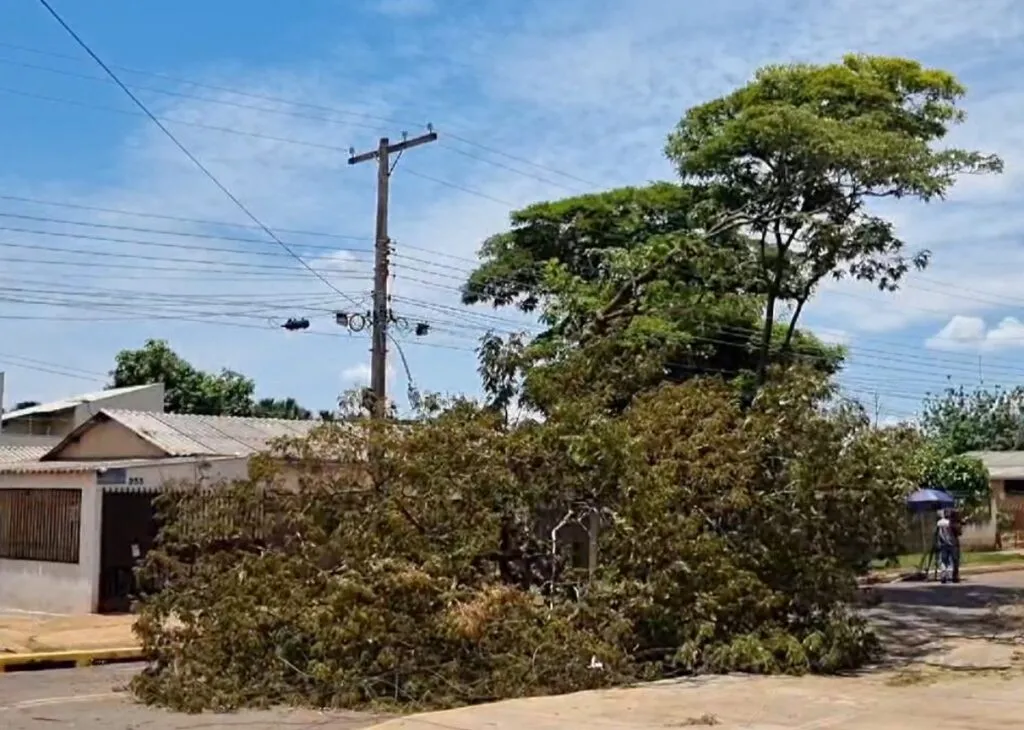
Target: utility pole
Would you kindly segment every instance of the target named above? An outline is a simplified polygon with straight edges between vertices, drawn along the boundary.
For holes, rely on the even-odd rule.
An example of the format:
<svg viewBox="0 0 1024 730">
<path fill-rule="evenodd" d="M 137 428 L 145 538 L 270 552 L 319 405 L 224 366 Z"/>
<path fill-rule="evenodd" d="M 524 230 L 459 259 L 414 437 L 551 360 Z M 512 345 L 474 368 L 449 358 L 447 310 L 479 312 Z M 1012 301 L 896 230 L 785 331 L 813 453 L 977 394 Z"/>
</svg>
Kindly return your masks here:
<svg viewBox="0 0 1024 730">
<path fill-rule="evenodd" d="M 396 155 L 395 164 L 405 150 L 435 141 L 439 137 L 428 124 L 428 133 L 411 139 L 404 134 L 402 141 L 392 144 L 387 137 L 380 138 L 378 149 L 356 155 L 354 149 L 350 149 L 349 165 L 353 165 L 376 159 L 378 166 L 375 240 L 371 364 L 371 390 L 373 394 L 373 418 L 385 418 L 387 411 L 387 398 L 386 376 L 388 324 L 389 319 L 388 302 L 388 291 L 390 240 L 388 232 L 389 200 L 389 183 L 393 168 L 389 157 Z"/>
</svg>

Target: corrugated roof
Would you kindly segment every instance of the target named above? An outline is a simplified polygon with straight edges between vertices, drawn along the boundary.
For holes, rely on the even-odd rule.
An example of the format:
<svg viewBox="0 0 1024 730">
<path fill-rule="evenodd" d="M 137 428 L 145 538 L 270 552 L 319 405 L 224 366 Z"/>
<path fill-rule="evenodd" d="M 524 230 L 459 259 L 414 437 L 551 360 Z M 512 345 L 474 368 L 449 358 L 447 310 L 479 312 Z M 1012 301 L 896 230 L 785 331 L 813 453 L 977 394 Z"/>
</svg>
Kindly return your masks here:
<svg viewBox="0 0 1024 730">
<path fill-rule="evenodd" d="M 136 391 L 152 388 L 154 384 L 145 384 L 136 386 L 130 386 L 105 390 L 73 396 L 69 398 L 2 413 L 2 421 L 33 415 L 53 413 L 73 408 L 80 404 L 97 402 Z"/>
<path fill-rule="evenodd" d="M 177 457 L 138 459 L 120 459 L 89 461 L 30 461 L 15 463 L 0 464 L 0 473 L 9 474 L 52 473 L 77 473 L 90 472 L 107 469 L 155 466 L 168 466 L 191 463 L 208 460 L 216 462 L 236 458 L 231 456 L 219 457 L 191 457 Z"/>
<path fill-rule="evenodd" d="M 0 464 L 8 464 L 20 462 L 27 462 L 31 463 L 36 462 L 52 448 L 51 446 L 0 444 Z"/>
<path fill-rule="evenodd" d="M 978 459 L 988 468 L 990 477 L 998 479 L 1013 479 L 1024 478 L 1024 451 L 976 451 L 965 454 Z"/>
<path fill-rule="evenodd" d="M 114 409 L 103 409 L 102 413 L 138 434 L 171 456 L 218 455 L 246 456 L 266 450 L 271 441 L 284 437 L 302 437 L 322 423 L 317 421 L 172 414 Z"/>
</svg>

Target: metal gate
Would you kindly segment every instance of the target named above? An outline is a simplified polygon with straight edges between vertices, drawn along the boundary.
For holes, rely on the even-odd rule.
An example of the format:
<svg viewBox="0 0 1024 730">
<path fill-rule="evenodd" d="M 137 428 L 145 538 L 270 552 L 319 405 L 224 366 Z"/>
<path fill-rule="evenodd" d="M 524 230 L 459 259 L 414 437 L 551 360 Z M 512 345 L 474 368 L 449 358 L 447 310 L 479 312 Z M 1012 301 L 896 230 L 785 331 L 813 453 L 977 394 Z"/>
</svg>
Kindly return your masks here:
<svg viewBox="0 0 1024 730">
<path fill-rule="evenodd" d="M 99 591 L 99 612 L 104 613 L 126 612 L 130 610 L 132 598 L 137 592 L 137 582 L 133 570 L 152 547 L 157 533 L 156 513 L 153 502 L 154 493 L 139 491 L 104 491 L 102 497 L 102 510 Z"/>
</svg>

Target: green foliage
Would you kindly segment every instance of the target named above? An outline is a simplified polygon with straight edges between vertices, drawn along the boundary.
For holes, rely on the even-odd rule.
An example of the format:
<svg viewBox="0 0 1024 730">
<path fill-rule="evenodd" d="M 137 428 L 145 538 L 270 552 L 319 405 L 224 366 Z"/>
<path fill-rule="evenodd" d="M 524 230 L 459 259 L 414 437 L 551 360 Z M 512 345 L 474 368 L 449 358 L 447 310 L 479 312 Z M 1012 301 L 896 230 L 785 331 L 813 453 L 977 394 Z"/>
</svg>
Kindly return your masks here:
<svg viewBox="0 0 1024 730">
<path fill-rule="evenodd" d="M 961 386 L 956 388 L 951 387 L 926 399 L 921 419 L 922 428 L 925 434 L 945 451 L 952 454 L 988 450 L 994 451 L 1017 450 L 1024 446 L 1024 386 L 1006 390 L 998 387 L 990 390 L 982 387 L 969 391 Z"/>
<path fill-rule="evenodd" d="M 860 620 L 846 612 L 859 569 L 896 533 L 909 480 L 889 434 L 872 429 L 858 410 L 821 407 L 828 390 L 817 377 L 793 373 L 760 392 L 752 404 L 722 380 L 704 379 L 658 388 L 615 416 L 581 402 L 560 405 L 545 421 L 508 429 L 493 411 L 462 401 L 407 424 L 358 422 L 325 426 L 303 441 L 283 445 L 241 484 L 170 493 L 161 498 L 164 527 L 156 550 L 147 555 L 142 578 L 164 588 L 143 598 L 137 628 L 151 665 L 132 687 L 144 701 L 190 710 L 281 703 L 344 707 L 392 705 L 421 709 L 545 693 L 564 692 L 699 671 L 834 672 L 858 666 L 876 655 L 879 645 Z M 587 529 L 600 523 L 596 573 L 586 569 Z M 366 453 L 378 457 L 368 470 Z"/>
<path fill-rule="evenodd" d="M 486 241 L 481 251 L 484 261 L 464 287 L 465 303 L 487 302 L 538 313 L 549 330 L 536 337 L 485 338 L 480 350 L 482 377 L 495 406 L 502 408 L 515 401 L 547 413 L 558 399 L 600 391 L 610 409 L 622 409 L 634 395 L 665 382 L 680 382 L 704 374 L 738 375 L 755 369 L 761 299 L 743 269 L 744 243 L 724 236 L 713 242 L 695 235 L 705 223 L 708 202 L 697 189 L 661 182 L 644 188 L 627 188 L 535 205 L 513 214 L 513 229 Z M 841 349 L 825 346 L 805 333 L 796 333 L 794 350 L 803 361 L 834 373 L 842 359 Z M 648 276 L 628 308 L 616 309 L 602 338 L 590 337 L 593 321 L 616 302 L 621 289 L 641 276 Z M 653 275 L 644 274 L 656 264 Z"/>
<path fill-rule="evenodd" d="M 115 388 L 162 382 L 165 387 L 165 410 L 170 413 L 237 416 L 252 416 L 295 419 L 311 419 L 311 413 L 297 404 L 293 398 L 278 400 L 269 398 L 254 402 L 255 385 L 253 380 L 233 371 L 224 369 L 219 373 L 204 372 L 196 368 L 173 351 L 165 340 L 148 340 L 142 348 L 135 350 L 123 350 L 117 354 L 115 369 L 110 373 L 112 380 L 108 387 Z"/>
<path fill-rule="evenodd" d="M 767 367 L 778 301 L 793 302 L 788 331 L 793 332 L 803 308 L 823 278 L 849 276 L 874 282 L 883 290 L 894 290 L 909 269 L 925 267 L 928 252 L 909 254 L 889 222 L 870 212 L 870 200 L 914 198 L 925 201 L 943 197 L 960 174 L 1001 172 L 1003 162 L 996 156 L 938 145 L 950 126 L 963 121 L 964 113 L 956 106 L 966 91 L 951 74 L 906 59 L 849 55 L 840 63 L 825 65 L 794 64 L 761 68 L 750 83 L 728 95 L 690 109 L 670 136 L 665 150 L 687 185 L 707 185 L 721 202 L 724 213 L 742 225 L 751 242 L 751 265 L 747 268 L 764 289 L 766 302 L 760 366 L 762 378 Z"/>
<path fill-rule="evenodd" d="M 312 418 L 312 412 L 299 405 L 295 399 L 290 397 L 285 399 L 263 398 L 256 402 L 252 410 L 252 416 L 264 418 L 275 418 L 293 420 L 308 420 Z"/>
<path fill-rule="evenodd" d="M 964 91 L 952 76 L 901 59 L 849 57 L 837 65 L 768 67 L 737 92 L 688 111 L 666 147 L 683 180 L 535 205 L 513 214 L 512 229 L 484 242 L 482 266 L 467 281 L 463 299 L 535 312 L 548 330 L 535 337 L 484 338 L 480 369 L 490 400 L 486 406 L 426 398 L 419 417 L 402 423 L 351 418 L 329 425 L 257 462 L 243 483 L 169 493 L 162 501 L 163 531 L 140 576 L 153 590 L 140 601 L 137 629 L 151 662 L 132 687 L 143 700 L 191 710 L 284 702 L 322 706 L 432 708 L 701 672 L 837 672 L 863 665 L 880 651 L 875 636 L 847 608 L 872 557 L 895 554 L 904 525 L 906 494 L 931 475 L 970 495 L 979 495 L 976 465 L 923 445 L 911 428 L 873 429 L 861 408 L 837 400 L 829 381 L 843 357 L 796 328 L 804 305 L 825 277 L 853 276 L 892 290 L 927 255 L 909 254 L 888 223 L 867 208 L 873 198 L 941 198 L 960 173 L 998 171 L 999 159 L 936 145 L 962 114 L 955 106 Z M 544 421 L 509 425 L 508 410 L 518 402 L 542 410 Z M 791 307 L 786 322 L 776 322 L 782 304 Z"/>
<path fill-rule="evenodd" d="M 932 451 L 926 460 L 924 473 L 922 479 L 922 486 L 941 489 L 956 497 L 968 519 L 977 514 L 986 514 L 990 506 L 991 496 L 990 478 L 987 469 L 981 461 L 975 458 L 963 455 L 944 456 L 941 452 Z"/>
</svg>

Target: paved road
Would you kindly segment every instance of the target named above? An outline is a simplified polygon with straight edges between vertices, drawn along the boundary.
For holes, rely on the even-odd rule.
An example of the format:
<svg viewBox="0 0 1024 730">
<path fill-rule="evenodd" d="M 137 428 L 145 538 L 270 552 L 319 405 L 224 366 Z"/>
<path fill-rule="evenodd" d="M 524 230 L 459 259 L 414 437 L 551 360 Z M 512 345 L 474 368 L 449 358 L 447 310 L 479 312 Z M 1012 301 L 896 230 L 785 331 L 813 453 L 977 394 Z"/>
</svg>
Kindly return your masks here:
<svg viewBox="0 0 1024 730">
<path fill-rule="evenodd" d="M 243 727 L 247 730 L 267 730 L 315 728 L 322 730 L 355 730 L 371 726 L 382 719 L 364 715 L 291 710 L 191 716 L 166 712 L 136 705 L 123 690 L 138 666 L 115 665 L 103 667 L 0 674 L 0 727 L 4 730 L 41 730 L 64 726 L 89 730 L 139 729 L 154 730 L 214 730 Z M 936 639 L 991 636 L 1005 629 L 994 612 L 1002 605 L 1024 602 L 1024 571 L 971 577 L 959 585 L 919 584 L 892 584 L 873 588 L 883 599 L 881 604 L 865 611 L 900 648 L 902 658 L 913 659 L 930 650 Z M 963 727 L 1018 727 L 1019 715 L 1013 724 L 963 725 Z M 1001 695 L 986 700 L 1001 707 L 1010 701 Z M 980 696 L 1006 684 L 1000 680 L 998 687 L 971 689 Z M 802 699 L 796 703 L 802 707 L 810 700 Z M 737 705 L 735 698 L 723 706 Z M 518 722 L 507 727 L 527 727 Z M 814 680 L 826 684 L 837 680 Z"/>
<path fill-rule="evenodd" d="M 123 689 L 139 666 L 110 665 L 98 667 L 0 674 L 0 727 L 4 730 L 36 730 L 66 727 L 90 730 L 124 730 L 142 728 L 149 730 L 188 730 L 196 728 L 211 730 L 243 727 L 247 730 L 278 730 L 283 727 L 293 730 L 316 728 L 320 730 L 355 730 L 372 726 L 383 718 L 373 716 L 342 713 L 324 713 L 302 710 L 249 711 L 228 715 L 219 714 L 187 715 L 166 712 L 135 704 Z"/>
<path fill-rule="evenodd" d="M 935 582 L 909 582 L 873 586 L 871 590 L 881 598 L 881 604 L 864 611 L 886 639 L 896 660 L 913 661 L 931 653 L 938 642 L 951 639 L 972 639 L 1006 637 L 1011 635 L 1024 636 L 1024 614 L 1011 615 L 1006 611 L 1009 606 L 1024 606 L 1024 570 L 971 576 L 964 576 L 962 583 L 945 585 Z"/>
</svg>

